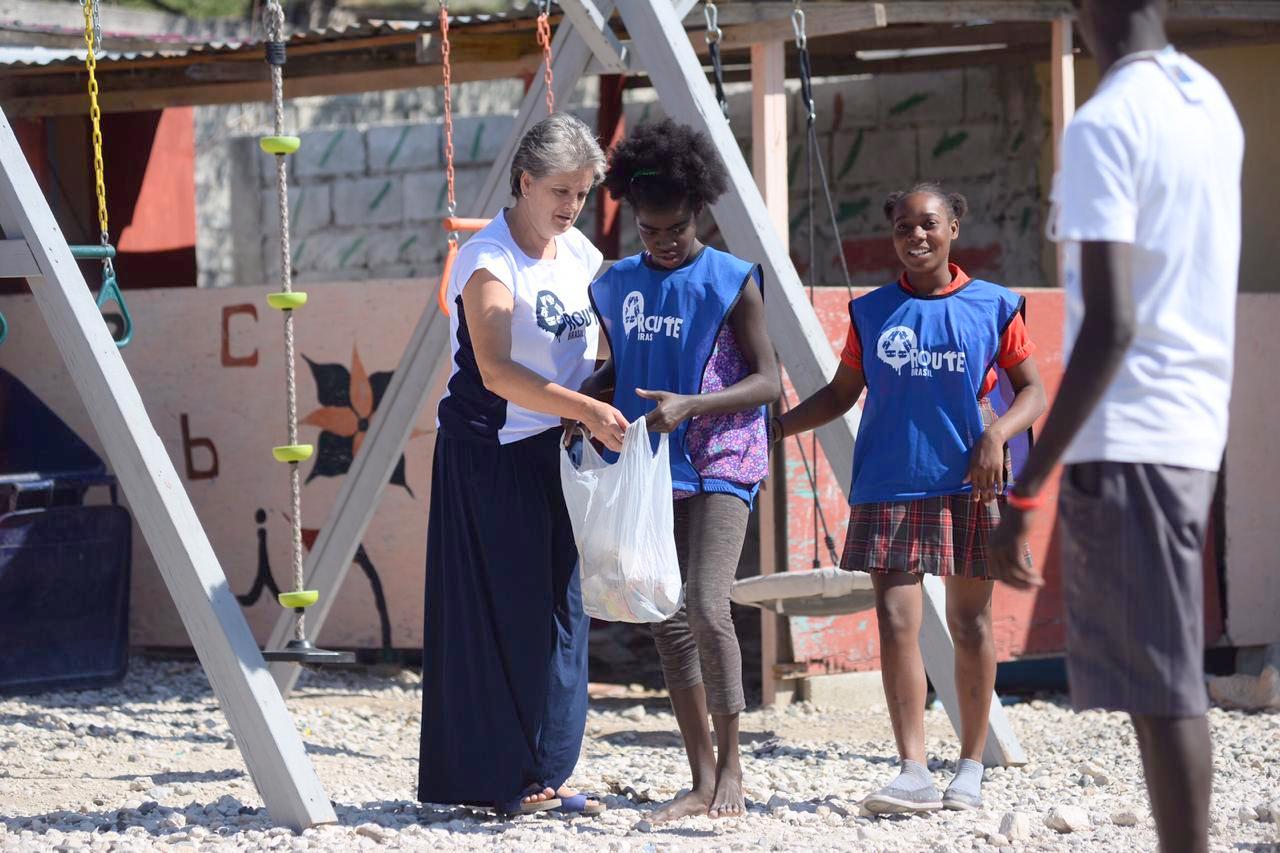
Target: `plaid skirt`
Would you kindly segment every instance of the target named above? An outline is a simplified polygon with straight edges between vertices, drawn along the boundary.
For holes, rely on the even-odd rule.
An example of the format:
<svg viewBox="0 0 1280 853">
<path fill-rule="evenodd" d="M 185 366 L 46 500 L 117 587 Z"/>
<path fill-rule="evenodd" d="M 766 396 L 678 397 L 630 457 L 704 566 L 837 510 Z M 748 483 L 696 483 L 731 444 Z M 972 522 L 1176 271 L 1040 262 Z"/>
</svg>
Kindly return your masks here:
<svg viewBox="0 0 1280 853">
<path fill-rule="evenodd" d="M 1000 519 L 1005 500 L 1002 495 L 989 503 L 976 502 L 971 494 L 958 494 L 905 501 L 860 504 L 852 506 L 841 566 L 844 570 L 886 573 L 899 572 L 988 579 L 988 542 Z M 985 424 L 989 425 L 996 418 L 988 400 L 982 399 L 980 406 Z M 1012 479 L 1011 460 L 1006 447 L 1005 458 L 1006 481 Z M 1031 559 L 1028 547 L 1025 557 Z"/>
</svg>

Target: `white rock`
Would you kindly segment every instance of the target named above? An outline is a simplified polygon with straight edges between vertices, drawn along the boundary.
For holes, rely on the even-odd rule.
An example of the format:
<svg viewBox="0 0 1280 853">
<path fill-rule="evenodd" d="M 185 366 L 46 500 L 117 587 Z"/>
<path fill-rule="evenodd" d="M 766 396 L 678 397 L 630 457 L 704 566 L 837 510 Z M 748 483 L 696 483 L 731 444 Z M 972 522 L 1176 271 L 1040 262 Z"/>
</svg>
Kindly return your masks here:
<svg viewBox="0 0 1280 853">
<path fill-rule="evenodd" d="M 141 792 L 146 791 L 154 786 L 152 779 L 147 776 L 142 776 L 135 779 L 131 782 L 129 787 L 130 791 Z"/>
<path fill-rule="evenodd" d="M 379 844 L 384 843 L 391 836 L 381 827 L 372 823 L 364 823 L 356 828 L 356 834 L 368 838 Z"/>
<path fill-rule="evenodd" d="M 1002 817 L 999 829 L 999 834 L 1005 836 L 1010 842 L 1026 841 L 1031 838 L 1032 830 L 1032 824 L 1030 816 L 1024 813 L 1016 812 L 1006 812 Z"/>
<path fill-rule="evenodd" d="M 150 799 L 158 801 L 169 797 L 173 795 L 173 789 L 166 786 L 154 786 L 146 793 Z"/>
<path fill-rule="evenodd" d="M 1245 805 L 1240 807 L 1237 812 L 1237 818 L 1242 822 L 1246 823 L 1258 820 L 1258 813 L 1253 807 Z"/>
<path fill-rule="evenodd" d="M 1091 828 L 1088 812 L 1083 808 L 1076 806 L 1062 805 L 1052 809 L 1045 819 L 1045 824 L 1056 831 L 1064 834 L 1082 831 Z"/>
<path fill-rule="evenodd" d="M 178 829 L 186 826 L 186 817 L 180 812 L 173 812 L 160 821 L 162 825 L 171 828 Z"/>
<path fill-rule="evenodd" d="M 643 705 L 636 705 L 626 709 L 620 713 L 621 718 L 631 721 L 641 721 L 646 715 L 646 711 Z"/>
<path fill-rule="evenodd" d="M 1111 817 L 1111 822 L 1117 826 L 1129 827 L 1136 826 L 1139 821 L 1139 817 L 1136 811 L 1131 808 L 1122 808 L 1112 812 Z"/>
<path fill-rule="evenodd" d="M 1009 846 L 1009 839 L 999 833 L 995 833 L 987 836 L 987 842 L 992 846 L 999 848 Z"/>
</svg>

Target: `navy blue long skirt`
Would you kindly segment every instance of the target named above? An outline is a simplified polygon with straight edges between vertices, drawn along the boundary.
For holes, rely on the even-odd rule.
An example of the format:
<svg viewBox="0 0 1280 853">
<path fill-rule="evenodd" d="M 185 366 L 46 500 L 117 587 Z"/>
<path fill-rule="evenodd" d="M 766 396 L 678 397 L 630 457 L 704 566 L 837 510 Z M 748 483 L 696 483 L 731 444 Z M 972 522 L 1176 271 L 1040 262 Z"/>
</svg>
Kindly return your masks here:
<svg viewBox="0 0 1280 853">
<path fill-rule="evenodd" d="M 559 428 L 504 446 L 439 436 L 435 447 L 428 532 L 423 667 L 423 703 L 418 798 L 422 802 L 487 805 L 512 801 L 531 785 L 558 787 L 567 780 L 579 759 L 587 708 L 587 642 L 589 619 L 582 608 L 576 549 L 559 482 Z"/>
</svg>

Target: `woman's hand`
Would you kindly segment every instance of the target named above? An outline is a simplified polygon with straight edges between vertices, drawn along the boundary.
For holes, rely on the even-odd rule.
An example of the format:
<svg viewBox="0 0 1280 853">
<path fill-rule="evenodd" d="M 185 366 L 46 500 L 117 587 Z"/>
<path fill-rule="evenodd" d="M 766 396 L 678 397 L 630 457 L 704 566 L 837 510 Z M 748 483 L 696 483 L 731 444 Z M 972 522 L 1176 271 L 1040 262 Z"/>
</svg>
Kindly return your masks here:
<svg viewBox="0 0 1280 853">
<path fill-rule="evenodd" d="M 657 401 L 656 407 L 645 415 L 647 430 L 656 433 L 670 433 L 693 414 L 694 401 L 691 396 L 664 391 L 652 391 L 638 388 L 635 393 L 641 398 Z"/>
<path fill-rule="evenodd" d="M 580 422 L 594 438 L 600 441 L 608 448 L 616 452 L 621 451 L 623 439 L 628 423 L 620 411 L 609 404 L 594 400 L 589 400 L 583 412 Z"/>
<path fill-rule="evenodd" d="M 972 484 L 974 501 L 990 502 L 995 499 L 997 490 L 1003 482 L 1004 468 L 1004 440 L 996 430 L 988 428 L 981 436 L 971 452 L 969 472 L 964 482 Z"/>
</svg>

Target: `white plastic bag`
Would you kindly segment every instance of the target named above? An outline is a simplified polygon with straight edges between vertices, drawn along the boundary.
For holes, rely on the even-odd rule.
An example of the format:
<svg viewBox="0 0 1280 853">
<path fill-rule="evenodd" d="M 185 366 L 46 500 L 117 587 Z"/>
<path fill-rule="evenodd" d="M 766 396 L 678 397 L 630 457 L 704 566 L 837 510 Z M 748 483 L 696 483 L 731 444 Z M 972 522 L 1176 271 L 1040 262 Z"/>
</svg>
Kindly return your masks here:
<svg viewBox="0 0 1280 853">
<path fill-rule="evenodd" d="M 673 615 L 682 603 L 683 589 L 674 539 L 672 492 L 669 463 L 668 436 L 662 434 L 657 452 L 652 454 L 644 418 L 638 419 L 627 428 L 618 462 L 609 465 L 588 441 L 581 441 L 581 463 L 576 465 L 568 449 L 562 449 L 560 469 L 563 494 L 571 520 L 579 554 L 584 610 L 592 617 L 608 621 L 661 622 Z"/>
</svg>

